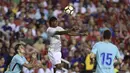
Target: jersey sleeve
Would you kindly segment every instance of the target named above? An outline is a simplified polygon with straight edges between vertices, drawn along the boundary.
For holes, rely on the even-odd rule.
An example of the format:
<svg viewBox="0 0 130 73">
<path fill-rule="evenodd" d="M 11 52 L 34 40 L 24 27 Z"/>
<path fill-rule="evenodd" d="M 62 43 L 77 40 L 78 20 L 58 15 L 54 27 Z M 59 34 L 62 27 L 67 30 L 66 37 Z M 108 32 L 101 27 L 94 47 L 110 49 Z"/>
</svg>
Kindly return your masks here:
<svg viewBox="0 0 130 73">
<path fill-rule="evenodd" d="M 47 29 L 47 31 L 48 35 L 52 36 L 57 32 L 51 29 Z"/>
<path fill-rule="evenodd" d="M 17 57 L 16 59 L 15 57 L 16 63 L 20 64 L 18 65 L 22 65 L 27 62 L 25 61 L 24 60 Z"/>
<path fill-rule="evenodd" d="M 23 58 L 26 64 L 30 64 L 29 63 L 26 59 L 25 57 Z"/>
<path fill-rule="evenodd" d="M 115 48 L 117 48 L 116 57 L 118 59 L 120 59 L 121 58 L 120 53 L 117 47 Z"/>
<path fill-rule="evenodd" d="M 92 51 L 91 52 L 95 54 L 97 53 L 97 47 L 98 49 L 97 44 L 96 44 L 92 47 Z"/>
<path fill-rule="evenodd" d="M 58 30 L 56 31 L 65 31 L 62 27 L 58 27 Z"/>
</svg>

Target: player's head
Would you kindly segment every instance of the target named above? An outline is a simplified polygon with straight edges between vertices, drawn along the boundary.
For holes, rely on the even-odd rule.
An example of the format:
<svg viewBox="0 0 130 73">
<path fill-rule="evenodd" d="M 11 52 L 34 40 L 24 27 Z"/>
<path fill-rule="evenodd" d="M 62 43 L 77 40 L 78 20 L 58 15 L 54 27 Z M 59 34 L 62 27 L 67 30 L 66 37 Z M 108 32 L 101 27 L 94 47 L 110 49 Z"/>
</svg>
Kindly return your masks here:
<svg viewBox="0 0 130 73">
<path fill-rule="evenodd" d="M 57 27 L 58 24 L 57 19 L 56 17 L 52 17 L 49 19 L 49 23 L 51 27 Z"/>
<path fill-rule="evenodd" d="M 3 56 L 0 56 L 0 66 L 3 66 L 5 61 Z"/>
<path fill-rule="evenodd" d="M 21 55 L 25 54 L 25 48 L 23 44 L 17 44 L 15 47 L 15 53 L 18 54 L 23 54 Z"/>
<path fill-rule="evenodd" d="M 106 40 L 110 40 L 111 38 L 111 34 L 110 30 L 105 30 L 103 33 L 103 39 Z"/>
</svg>

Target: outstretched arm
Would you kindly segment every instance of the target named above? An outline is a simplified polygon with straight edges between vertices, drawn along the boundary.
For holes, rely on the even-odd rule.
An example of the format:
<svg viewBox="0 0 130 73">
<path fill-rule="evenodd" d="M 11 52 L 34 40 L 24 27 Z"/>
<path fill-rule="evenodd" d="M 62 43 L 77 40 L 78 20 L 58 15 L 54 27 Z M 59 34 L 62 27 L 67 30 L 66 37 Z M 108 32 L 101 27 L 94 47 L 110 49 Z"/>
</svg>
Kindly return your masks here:
<svg viewBox="0 0 130 73">
<path fill-rule="evenodd" d="M 67 30 L 65 31 L 56 31 L 54 35 L 61 35 L 68 34 L 70 32 Z"/>
<path fill-rule="evenodd" d="M 88 34 L 86 33 L 79 33 L 73 32 L 69 30 L 65 30 L 67 31 L 57 31 L 56 30 L 55 35 L 64 35 L 64 34 L 72 36 L 77 36 L 79 35 L 84 36 Z"/>
<path fill-rule="evenodd" d="M 23 66 L 29 69 L 31 69 L 35 67 L 33 64 L 28 64 L 24 63 Z"/>
<path fill-rule="evenodd" d="M 88 34 L 86 33 L 81 33 L 69 32 L 68 35 L 73 36 L 86 36 Z"/>
</svg>

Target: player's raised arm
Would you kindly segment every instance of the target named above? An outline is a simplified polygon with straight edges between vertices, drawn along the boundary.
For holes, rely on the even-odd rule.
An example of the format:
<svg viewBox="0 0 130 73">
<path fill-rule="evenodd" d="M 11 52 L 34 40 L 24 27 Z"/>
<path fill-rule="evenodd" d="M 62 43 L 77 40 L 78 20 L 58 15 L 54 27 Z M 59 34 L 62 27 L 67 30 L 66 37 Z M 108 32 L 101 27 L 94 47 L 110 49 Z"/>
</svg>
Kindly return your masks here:
<svg viewBox="0 0 130 73">
<path fill-rule="evenodd" d="M 36 67 L 31 64 L 28 64 L 24 63 L 23 66 L 29 69 L 32 69 L 34 67 Z"/>
<path fill-rule="evenodd" d="M 76 27 L 70 28 L 72 29 L 64 30 L 62 27 L 58 26 L 58 22 L 56 17 L 51 17 L 49 21 L 50 26 L 47 30 L 48 35 L 52 36 L 57 35 L 66 35 L 64 34 L 72 36 L 82 35 L 80 36 L 86 35 L 86 33 L 78 33 L 72 30 L 76 29 Z"/>
<path fill-rule="evenodd" d="M 68 34 L 70 32 L 68 31 L 56 31 L 54 35 L 61 35 Z"/>
</svg>

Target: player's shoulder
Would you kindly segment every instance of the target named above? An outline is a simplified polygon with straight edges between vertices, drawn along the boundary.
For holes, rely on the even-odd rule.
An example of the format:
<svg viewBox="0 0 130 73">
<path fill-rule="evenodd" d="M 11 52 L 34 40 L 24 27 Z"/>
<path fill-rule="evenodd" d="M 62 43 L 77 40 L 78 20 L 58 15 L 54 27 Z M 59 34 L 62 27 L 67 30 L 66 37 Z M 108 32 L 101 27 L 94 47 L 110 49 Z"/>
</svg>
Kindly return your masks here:
<svg viewBox="0 0 130 73">
<path fill-rule="evenodd" d="M 17 54 L 13 57 L 16 58 L 20 56 Z"/>
<path fill-rule="evenodd" d="M 48 27 L 47 30 L 47 31 L 52 30 L 54 29 L 52 27 Z"/>
<path fill-rule="evenodd" d="M 116 49 L 118 49 L 117 46 L 112 43 L 109 44 Z"/>
<path fill-rule="evenodd" d="M 64 29 L 62 27 L 58 26 L 55 28 L 60 29 Z"/>
<path fill-rule="evenodd" d="M 57 26 L 56 28 L 63 28 L 61 26 Z"/>
<path fill-rule="evenodd" d="M 52 27 L 48 27 L 47 30 L 52 29 Z"/>
<path fill-rule="evenodd" d="M 59 26 L 58 26 L 55 28 L 59 31 L 64 31 L 64 28 L 63 28 Z"/>
<path fill-rule="evenodd" d="M 20 58 L 20 57 L 17 53 L 13 58 L 12 60 L 16 60 Z"/>
<path fill-rule="evenodd" d="M 16 58 L 20 58 L 23 57 L 17 54 L 16 57 Z"/>
<path fill-rule="evenodd" d="M 104 43 L 100 41 L 94 44 L 95 45 L 100 45 Z"/>
<path fill-rule="evenodd" d="M 93 46 L 93 47 L 97 47 L 103 44 L 101 43 L 103 42 L 96 42 Z"/>
</svg>

